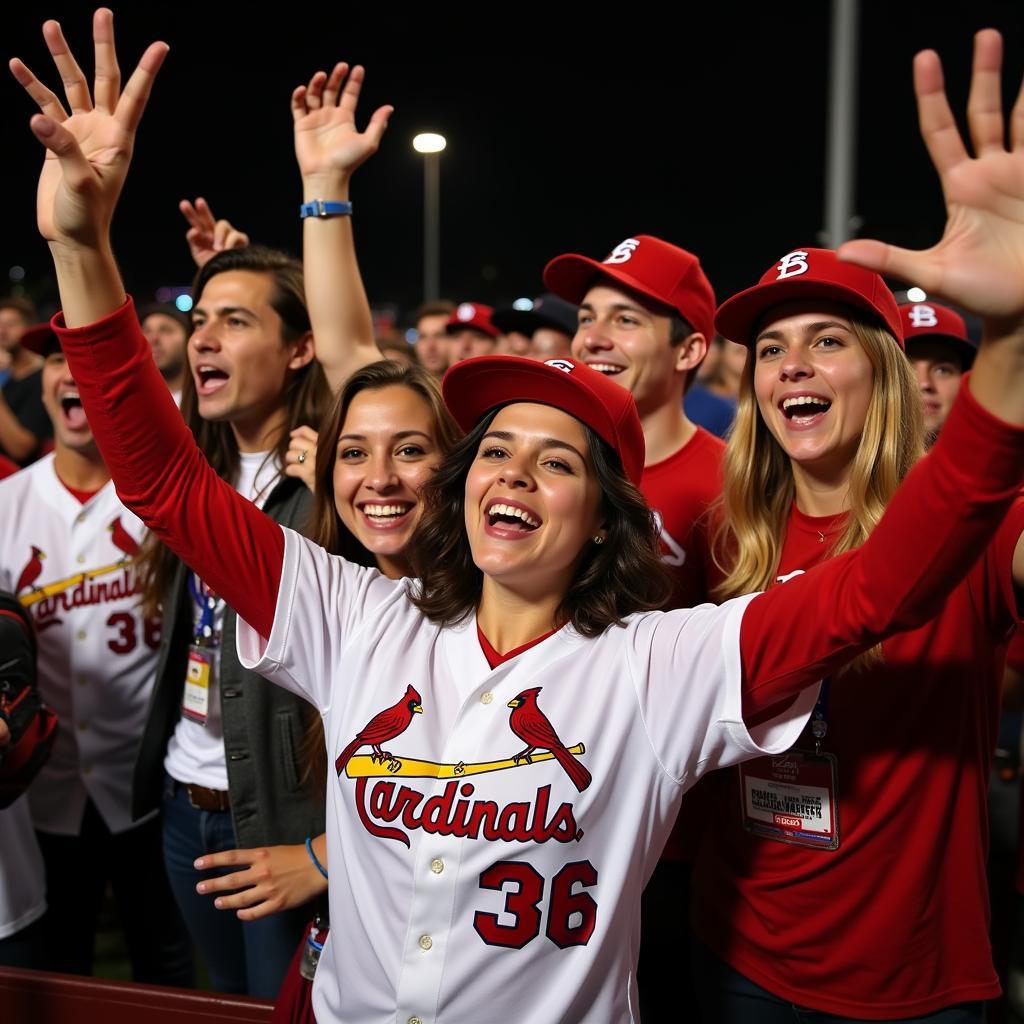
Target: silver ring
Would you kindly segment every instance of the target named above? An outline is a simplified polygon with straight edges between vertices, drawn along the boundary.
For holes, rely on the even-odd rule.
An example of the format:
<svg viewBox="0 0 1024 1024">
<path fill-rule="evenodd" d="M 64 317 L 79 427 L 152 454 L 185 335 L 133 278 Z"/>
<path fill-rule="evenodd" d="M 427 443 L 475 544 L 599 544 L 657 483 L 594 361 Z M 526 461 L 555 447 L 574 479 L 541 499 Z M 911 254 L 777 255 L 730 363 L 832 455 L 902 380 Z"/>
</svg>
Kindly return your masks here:
<svg viewBox="0 0 1024 1024">
<path fill-rule="evenodd" d="M 305 463 L 307 456 L 307 451 L 303 450 L 298 456 L 297 461 L 300 465 Z"/>
</svg>

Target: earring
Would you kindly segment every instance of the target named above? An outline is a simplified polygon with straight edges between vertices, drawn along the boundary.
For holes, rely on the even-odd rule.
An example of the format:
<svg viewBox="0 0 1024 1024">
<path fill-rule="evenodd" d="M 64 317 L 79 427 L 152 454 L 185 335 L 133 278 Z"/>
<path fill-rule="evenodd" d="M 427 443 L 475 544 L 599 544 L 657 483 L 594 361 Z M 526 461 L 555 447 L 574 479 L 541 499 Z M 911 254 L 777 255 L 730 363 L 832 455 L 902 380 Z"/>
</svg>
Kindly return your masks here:
<svg viewBox="0 0 1024 1024">
<path fill-rule="evenodd" d="M 601 535 L 597 535 L 593 538 L 593 542 L 597 545 L 600 545 L 604 543 L 605 538 Z"/>
</svg>

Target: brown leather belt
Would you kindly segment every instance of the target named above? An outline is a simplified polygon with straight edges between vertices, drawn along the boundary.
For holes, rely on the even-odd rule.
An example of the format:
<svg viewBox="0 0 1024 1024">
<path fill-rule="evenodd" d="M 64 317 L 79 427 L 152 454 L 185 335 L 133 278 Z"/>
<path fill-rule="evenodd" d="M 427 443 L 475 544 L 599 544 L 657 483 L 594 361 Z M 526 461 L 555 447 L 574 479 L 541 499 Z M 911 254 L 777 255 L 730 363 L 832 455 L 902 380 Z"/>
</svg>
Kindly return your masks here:
<svg viewBox="0 0 1024 1024">
<path fill-rule="evenodd" d="M 229 792 L 217 790 L 194 784 L 176 782 L 176 786 L 184 790 L 188 797 L 190 805 L 194 808 L 205 811 L 226 811 L 230 809 Z"/>
</svg>

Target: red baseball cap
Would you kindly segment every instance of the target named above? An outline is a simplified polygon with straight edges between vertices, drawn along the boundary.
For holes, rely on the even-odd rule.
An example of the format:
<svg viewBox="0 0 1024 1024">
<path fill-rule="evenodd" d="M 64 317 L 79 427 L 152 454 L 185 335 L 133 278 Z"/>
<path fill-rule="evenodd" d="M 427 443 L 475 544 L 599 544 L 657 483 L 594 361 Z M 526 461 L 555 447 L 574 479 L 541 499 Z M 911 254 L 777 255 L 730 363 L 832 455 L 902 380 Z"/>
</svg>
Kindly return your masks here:
<svg viewBox="0 0 1024 1024">
<path fill-rule="evenodd" d="M 450 334 L 455 333 L 463 329 L 476 329 L 496 339 L 501 333 L 491 320 L 493 311 L 492 307 L 480 303 L 464 302 L 458 305 L 451 315 L 445 327 L 446 333 Z"/>
<path fill-rule="evenodd" d="M 889 331 L 900 347 L 904 348 L 902 323 L 895 297 L 879 275 L 854 264 L 840 261 L 833 250 L 805 248 L 791 251 L 762 275 L 758 284 L 726 300 L 719 308 L 715 317 L 715 326 L 724 337 L 741 344 L 752 345 L 759 322 L 770 308 L 785 302 L 805 298 L 834 300 L 868 313 Z"/>
<path fill-rule="evenodd" d="M 23 347 L 35 353 L 44 357 L 54 352 L 62 351 L 59 338 L 49 322 L 45 322 L 28 327 L 22 335 L 19 344 Z"/>
<path fill-rule="evenodd" d="M 948 307 L 933 302 L 907 303 L 899 306 L 905 342 L 918 338 L 936 338 L 950 343 L 962 357 L 965 369 L 970 367 L 977 352 L 977 344 L 969 337 L 964 320 L 958 313 Z"/>
<path fill-rule="evenodd" d="M 714 338 L 715 295 L 697 257 L 690 252 L 652 236 L 639 235 L 623 240 L 602 262 L 577 254 L 560 255 L 548 263 L 543 274 L 544 283 L 551 292 L 579 306 L 597 276 L 607 277 L 642 295 L 674 309 L 698 332 L 702 333 L 709 344 Z"/>
<path fill-rule="evenodd" d="M 609 378 L 573 359 L 552 359 L 544 362 L 513 356 L 482 356 L 461 361 L 449 368 L 442 381 L 442 391 L 446 405 L 461 428 L 468 433 L 489 410 L 513 402 L 529 402 L 549 405 L 567 413 L 591 428 L 616 451 L 628 478 L 638 487 L 644 466 L 645 446 L 643 432 L 632 395 Z"/>
</svg>

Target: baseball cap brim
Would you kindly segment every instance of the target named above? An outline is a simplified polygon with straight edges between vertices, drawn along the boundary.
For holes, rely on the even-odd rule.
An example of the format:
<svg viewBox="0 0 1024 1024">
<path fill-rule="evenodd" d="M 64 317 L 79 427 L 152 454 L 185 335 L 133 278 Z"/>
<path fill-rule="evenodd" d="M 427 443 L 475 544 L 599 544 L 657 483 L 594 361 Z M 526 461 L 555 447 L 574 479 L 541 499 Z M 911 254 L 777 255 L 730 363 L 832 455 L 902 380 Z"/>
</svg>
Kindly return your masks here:
<svg viewBox="0 0 1024 1024">
<path fill-rule="evenodd" d="M 783 303 L 804 299 L 833 300 L 867 313 L 871 320 L 881 324 L 903 349 L 902 327 L 897 315 L 894 322 L 887 318 L 859 292 L 840 283 L 813 279 L 794 278 L 790 280 L 779 280 L 753 286 L 726 300 L 719 308 L 715 316 L 715 329 L 727 339 L 743 345 L 753 345 L 757 328 L 768 310 Z"/>
<path fill-rule="evenodd" d="M 48 322 L 28 327 L 22 335 L 19 344 L 26 349 L 44 357 L 54 352 L 62 351 L 59 337 Z"/>
<path fill-rule="evenodd" d="M 962 356 L 964 370 L 971 368 L 979 347 L 972 342 L 948 333 L 936 331 L 927 333 L 915 333 L 905 338 L 905 348 L 909 349 L 909 346 L 917 342 L 925 342 L 931 340 L 936 340 L 946 343 Z"/>
<path fill-rule="evenodd" d="M 447 407 L 463 431 L 469 432 L 489 410 L 512 403 L 525 402 L 550 405 L 572 416 L 589 426 L 617 452 L 627 477 L 638 486 L 643 469 L 645 451 L 642 430 L 631 397 L 624 389 L 619 412 L 613 411 L 599 393 L 604 384 L 593 387 L 587 375 L 593 374 L 597 381 L 605 381 L 599 374 L 578 363 L 571 374 L 546 363 L 513 356 L 482 356 L 461 361 L 448 369 L 442 381 L 442 393 Z"/>
<path fill-rule="evenodd" d="M 623 285 L 630 290 L 668 308 L 665 299 L 654 291 L 646 284 L 617 266 L 600 262 L 578 254 L 567 254 L 555 258 L 548 263 L 543 272 L 543 280 L 547 289 L 559 297 L 576 305 L 580 305 L 597 276 L 609 278 Z"/>
</svg>

